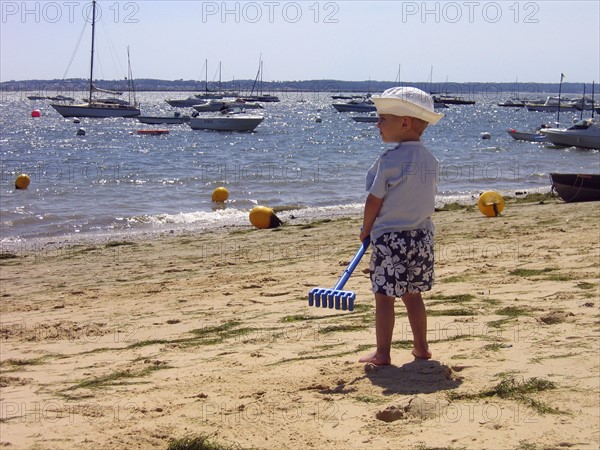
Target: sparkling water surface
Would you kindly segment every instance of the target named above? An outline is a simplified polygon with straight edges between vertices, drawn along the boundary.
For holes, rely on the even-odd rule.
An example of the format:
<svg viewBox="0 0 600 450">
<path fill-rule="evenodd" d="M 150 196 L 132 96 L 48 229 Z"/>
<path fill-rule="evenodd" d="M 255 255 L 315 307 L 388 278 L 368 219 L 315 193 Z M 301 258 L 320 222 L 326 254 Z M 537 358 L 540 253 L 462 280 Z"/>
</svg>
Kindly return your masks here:
<svg viewBox="0 0 600 450">
<path fill-rule="evenodd" d="M 201 131 L 193 130 L 187 125 L 145 125 L 132 118 L 94 119 L 82 118 L 79 124 L 62 117 L 50 107 L 49 101 L 29 101 L 24 93 L 5 93 L 0 108 L 1 133 L 0 238 L 3 245 L 35 239 L 53 239 L 72 236 L 117 235 L 139 232 L 213 228 L 228 225 L 248 224 L 248 211 L 257 204 L 278 208 L 280 217 L 316 218 L 361 211 L 365 195 L 365 174 L 377 156 L 390 145 L 381 142 L 375 123 L 356 123 L 350 118 L 357 113 L 338 113 L 332 107 L 330 93 L 280 93 L 281 103 L 264 103 L 264 120 L 253 133 Z M 483 190 L 495 190 L 507 195 L 523 192 L 548 192 L 550 188 L 549 172 L 599 173 L 600 169 L 599 151 L 574 148 L 559 148 L 546 144 L 514 141 L 505 131 L 510 128 L 531 132 L 541 124 L 554 123 L 557 114 L 529 112 L 524 108 L 503 108 L 496 105 L 502 98 L 481 98 L 473 105 L 453 105 L 441 111 L 447 115 L 439 124 L 428 128 L 423 139 L 440 161 L 441 172 L 438 205 L 455 201 L 471 201 Z M 176 111 L 190 115 L 191 109 L 173 108 L 163 101 L 168 98 L 185 98 L 192 93 L 138 93 L 142 115 L 171 115 Z M 211 193 L 218 186 L 224 186 L 231 192 L 224 206 L 212 204 Z M 20 172 L 31 176 L 31 184 L 28 190 L 14 190 L 14 180 Z M 160 136 L 138 135 L 135 131 L 148 128 L 169 129 L 170 134 Z M 581 112 L 563 112 L 560 119 L 567 124 L 580 117 Z M 41 109 L 41 118 L 31 118 L 32 109 Z M 76 136 L 78 128 L 85 128 L 85 136 Z M 489 133 L 492 139 L 482 139 L 482 133 Z"/>
</svg>

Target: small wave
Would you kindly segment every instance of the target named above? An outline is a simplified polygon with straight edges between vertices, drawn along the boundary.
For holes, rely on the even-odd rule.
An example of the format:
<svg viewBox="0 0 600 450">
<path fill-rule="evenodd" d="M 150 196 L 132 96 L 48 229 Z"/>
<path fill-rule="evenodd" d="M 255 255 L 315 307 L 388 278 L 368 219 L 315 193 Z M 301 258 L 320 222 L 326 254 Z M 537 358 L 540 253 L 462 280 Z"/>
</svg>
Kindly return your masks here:
<svg viewBox="0 0 600 450">
<path fill-rule="evenodd" d="M 247 221 L 248 212 L 236 209 L 218 209 L 216 208 L 212 211 L 201 211 L 171 214 L 146 215 L 133 217 L 126 219 L 132 226 L 139 224 L 148 224 L 158 226 L 172 224 L 178 225 L 195 224 L 200 223 L 208 226 L 217 224 L 222 225 L 236 225 Z"/>
</svg>

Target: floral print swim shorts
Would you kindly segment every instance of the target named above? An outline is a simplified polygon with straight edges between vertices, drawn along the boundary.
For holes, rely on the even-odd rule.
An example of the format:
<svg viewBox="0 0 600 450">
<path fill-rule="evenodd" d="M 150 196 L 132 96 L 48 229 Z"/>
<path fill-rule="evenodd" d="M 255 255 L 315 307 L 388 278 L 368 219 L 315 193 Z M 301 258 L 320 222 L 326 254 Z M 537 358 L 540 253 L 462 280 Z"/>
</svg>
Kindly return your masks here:
<svg viewBox="0 0 600 450">
<path fill-rule="evenodd" d="M 390 297 L 401 297 L 406 293 L 416 293 L 430 290 L 434 282 L 434 236 L 432 231 L 421 229 L 387 233 L 378 238 L 372 245 L 372 254 L 370 262 L 370 274 L 373 292 L 383 294 Z"/>
</svg>

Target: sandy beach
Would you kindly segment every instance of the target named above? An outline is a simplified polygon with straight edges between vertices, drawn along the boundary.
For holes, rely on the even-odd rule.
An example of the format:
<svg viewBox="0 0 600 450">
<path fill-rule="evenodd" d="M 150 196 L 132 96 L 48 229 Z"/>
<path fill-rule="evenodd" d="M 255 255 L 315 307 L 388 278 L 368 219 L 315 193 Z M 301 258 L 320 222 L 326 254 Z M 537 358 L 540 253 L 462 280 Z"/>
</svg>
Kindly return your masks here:
<svg viewBox="0 0 600 450">
<path fill-rule="evenodd" d="M 359 246 L 360 216 L 298 223 L 291 219 L 281 228 L 267 230 L 239 227 L 198 234 L 164 234 L 157 237 L 61 247 L 51 246 L 2 255 L 0 262 L 1 315 L 0 320 L 0 448 L 14 449 L 165 449 L 176 440 L 204 436 L 220 448 L 293 449 L 393 449 L 404 448 L 499 449 L 598 448 L 600 444 L 600 272 L 600 202 L 569 204 L 551 198 L 543 204 L 508 202 L 501 218 L 486 218 L 475 208 L 436 212 L 436 286 L 424 296 L 429 315 L 428 334 L 433 360 L 424 361 L 411 358 L 411 334 L 402 303 L 398 302 L 392 365 L 382 368 L 356 362 L 374 346 L 374 302 L 368 278 L 368 253 L 345 287 L 358 293 L 354 312 L 309 307 L 306 298 L 311 287 L 332 287 Z"/>
</svg>

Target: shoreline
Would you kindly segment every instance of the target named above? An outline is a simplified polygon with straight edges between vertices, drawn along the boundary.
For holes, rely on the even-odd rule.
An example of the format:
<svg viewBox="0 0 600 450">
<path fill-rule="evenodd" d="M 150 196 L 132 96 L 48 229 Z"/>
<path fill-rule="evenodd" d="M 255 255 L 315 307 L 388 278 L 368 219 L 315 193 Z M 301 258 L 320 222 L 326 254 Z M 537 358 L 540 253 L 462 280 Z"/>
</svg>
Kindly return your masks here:
<svg viewBox="0 0 600 450">
<path fill-rule="evenodd" d="M 373 301 L 368 278 L 368 256 L 362 260 L 345 288 L 357 292 L 356 310 L 351 313 L 307 306 L 306 294 L 313 286 L 332 286 L 357 248 L 361 217 L 316 220 L 267 230 L 248 228 L 164 236 L 153 239 L 74 248 L 68 251 L 0 260 L 2 309 L 0 363 L 0 444 L 11 448 L 162 449 L 187 436 L 205 436 L 222 445 L 267 449 L 430 448 L 545 448 L 556 447 L 597 448 L 600 443 L 597 401 L 599 397 L 600 277 L 597 261 L 600 256 L 600 202 L 566 204 L 553 198 L 545 203 L 508 203 L 501 217 L 487 219 L 475 207 L 436 212 L 436 285 L 424 296 L 429 318 L 428 335 L 434 359 L 416 362 L 410 355 L 410 331 L 403 306 L 397 303 L 391 366 L 377 367 L 356 363 L 374 344 Z"/>
<path fill-rule="evenodd" d="M 232 212 L 238 213 L 236 218 L 221 222 L 215 222 L 209 223 L 199 220 L 186 223 L 162 223 L 158 225 L 149 224 L 147 228 L 143 227 L 136 227 L 107 230 L 100 230 L 74 233 L 51 236 L 18 237 L 2 238 L 0 242 L 0 254 L 8 258 L 14 255 L 78 245 L 98 245 L 121 241 L 137 241 L 149 240 L 169 235 L 175 236 L 185 234 L 200 234 L 218 230 L 231 231 L 249 229 L 253 228 L 247 217 L 250 210 L 236 210 L 232 208 Z M 343 205 L 298 207 L 297 205 L 272 207 L 276 214 L 285 224 L 304 224 L 316 220 L 334 219 L 361 216 L 364 208 L 362 203 Z M 453 195 L 448 198 L 440 196 L 436 199 L 436 210 L 443 210 L 449 207 L 455 209 L 476 207 L 476 194 L 466 194 L 458 196 Z M 535 188 L 526 190 L 507 190 L 499 191 L 504 197 L 507 202 L 519 202 L 531 199 L 542 199 L 550 190 L 546 188 Z M 213 211 L 228 209 L 226 205 Z"/>
</svg>

